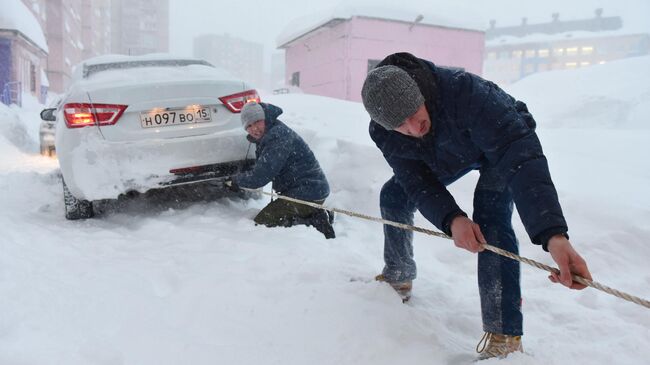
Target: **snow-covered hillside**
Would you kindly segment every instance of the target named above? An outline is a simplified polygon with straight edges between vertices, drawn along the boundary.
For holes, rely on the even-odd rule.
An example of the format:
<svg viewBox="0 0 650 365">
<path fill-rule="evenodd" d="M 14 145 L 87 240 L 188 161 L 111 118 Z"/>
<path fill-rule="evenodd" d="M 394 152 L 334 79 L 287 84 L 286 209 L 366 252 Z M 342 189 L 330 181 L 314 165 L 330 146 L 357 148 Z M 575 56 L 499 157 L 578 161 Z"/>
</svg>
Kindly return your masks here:
<svg viewBox="0 0 650 365">
<path fill-rule="evenodd" d="M 591 67 L 569 70 L 534 74 L 510 86 L 508 91 L 526 101 L 543 127 L 562 128 L 650 129 L 650 83 L 648 83 L 648 68 L 650 64 L 650 56 L 643 56 Z"/>
<path fill-rule="evenodd" d="M 168 199 L 136 199 L 110 208 L 101 218 L 84 221 L 65 221 L 56 160 L 38 156 L 31 124 L 38 124 L 38 110 L 18 110 L 0 107 L 0 228 L 0 364 L 469 364 L 482 333 L 476 274 L 476 257 L 447 240 L 416 234 L 415 248 L 419 274 L 411 303 L 404 305 L 386 284 L 349 280 L 353 278 L 371 278 L 382 268 L 382 225 L 345 216 L 336 217 L 337 240 L 326 240 L 316 230 L 304 227 L 270 229 L 253 225 L 252 218 L 269 200 L 221 199 L 179 205 Z M 647 79 L 650 59 L 638 58 L 582 70 L 544 73 L 515 84 L 508 90 L 528 103 L 540 126 L 539 132 L 570 228 L 572 242 L 587 261 L 596 281 L 650 299 L 650 223 L 650 132 L 643 118 L 649 88 L 640 80 Z M 571 291 L 549 282 L 543 271 L 522 265 L 525 354 L 516 354 L 502 361 L 490 360 L 484 364 L 645 364 L 650 357 L 650 311 L 595 290 Z M 306 138 L 326 172 L 333 190 L 327 205 L 378 216 L 378 194 L 391 172 L 367 135 L 368 118 L 360 104 L 301 94 L 262 96 L 286 110 L 280 118 Z M 583 106 L 595 96 L 634 103 L 634 112 L 599 110 L 597 124 Z M 471 174 L 450 187 L 462 208 L 471 211 L 472 193 L 477 174 Z M 550 255 L 530 243 L 518 218 L 514 219 L 523 255 L 551 265 Z M 28 135 L 32 142 L 24 144 L 15 135 Z M 420 215 L 415 224 L 432 228 Z"/>
</svg>

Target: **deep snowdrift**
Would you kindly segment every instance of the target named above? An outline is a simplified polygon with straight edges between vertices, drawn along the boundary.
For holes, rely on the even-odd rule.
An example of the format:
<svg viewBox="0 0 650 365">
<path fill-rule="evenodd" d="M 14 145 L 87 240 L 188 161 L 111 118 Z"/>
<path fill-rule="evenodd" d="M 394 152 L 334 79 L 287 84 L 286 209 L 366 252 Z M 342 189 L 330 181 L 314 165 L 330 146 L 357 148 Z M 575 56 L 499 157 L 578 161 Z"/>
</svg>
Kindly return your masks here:
<svg viewBox="0 0 650 365">
<path fill-rule="evenodd" d="M 508 91 L 526 101 L 544 127 L 573 128 L 650 129 L 650 83 L 648 83 L 648 71 L 650 67 L 650 55 L 574 70 L 568 70 L 534 74 L 509 87 Z"/>
</svg>

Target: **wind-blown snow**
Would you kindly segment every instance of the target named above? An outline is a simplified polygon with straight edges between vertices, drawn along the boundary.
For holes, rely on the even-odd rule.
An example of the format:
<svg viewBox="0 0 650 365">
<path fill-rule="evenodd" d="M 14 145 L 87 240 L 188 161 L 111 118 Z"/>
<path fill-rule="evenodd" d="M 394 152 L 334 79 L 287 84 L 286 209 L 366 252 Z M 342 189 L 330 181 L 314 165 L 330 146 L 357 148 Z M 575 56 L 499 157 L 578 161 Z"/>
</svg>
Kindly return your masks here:
<svg viewBox="0 0 650 365">
<path fill-rule="evenodd" d="M 349 280 L 353 278 L 369 279 L 382 268 L 383 234 L 379 224 L 339 215 L 335 223 L 338 238 L 326 241 L 316 230 L 304 227 L 270 229 L 253 225 L 252 218 L 269 200 L 220 199 L 187 204 L 139 199 L 125 202 L 95 220 L 65 221 L 56 161 L 15 146 L 16 141 L 6 137 L 25 119 L 16 117 L 16 110 L 0 106 L 0 126 L 15 116 L 18 121 L 0 134 L 0 227 L 0 364 L 469 364 L 482 333 L 476 274 L 476 257 L 445 240 L 416 234 L 415 248 L 419 271 L 411 303 L 404 305 L 386 284 Z M 527 102 L 539 123 L 539 132 L 569 225 L 572 242 L 589 264 L 596 281 L 650 299 L 649 245 L 650 231 L 650 161 L 650 130 L 620 111 L 606 118 L 625 121 L 625 128 L 613 128 L 616 122 L 597 121 L 578 107 L 589 94 L 624 99 L 621 89 L 629 99 L 644 93 L 650 62 L 644 57 L 581 70 L 545 73 L 513 85 L 510 92 Z M 525 354 L 516 354 L 502 361 L 490 360 L 484 364 L 546 364 L 639 365 L 650 359 L 650 317 L 648 310 L 595 290 L 571 291 L 547 281 L 545 272 L 522 265 Z M 307 95 L 262 96 L 286 110 L 281 119 L 305 137 L 323 166 L 333 190 L 327 205 L 377 216 L 379 191 L 391 172 L 367 134 L 368 119 L 360 104 Z M 470 213 L 476 174 L 471 174 L 450 187 L 460 205 Z M 552 259 L 539 247 L 531 244 L 516 216 L 515 221 L 523 255 L 551 265 Z M 616 78 L 622 83 L 613 86 L 587 83 Z M 432 228 L 419 214 L 415 224 Z M 584 80 L 584 89 L 578 88 L 576 80 Z"/>
</svg>

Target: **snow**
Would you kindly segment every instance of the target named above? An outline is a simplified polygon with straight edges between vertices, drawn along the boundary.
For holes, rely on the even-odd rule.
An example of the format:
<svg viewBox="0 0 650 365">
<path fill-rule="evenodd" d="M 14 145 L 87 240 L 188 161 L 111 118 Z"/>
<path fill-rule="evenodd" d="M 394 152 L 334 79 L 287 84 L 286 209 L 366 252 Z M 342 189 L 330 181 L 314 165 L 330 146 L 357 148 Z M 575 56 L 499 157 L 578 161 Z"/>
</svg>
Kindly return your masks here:
<svg viewBox="0 0 650 365">
<path fill-rule="evenodd" d="M 34 97 L 28 93 L 23 93 L 22 96 L 25 109 L 20 108 L 13 104 L 10 106 L 0 103 L 0 135 L 3 139 L 0 143 L 2 162 L 8 156 L 13 156 L 15 151 L 21 150 L 25 152 L 36 151 L 36 141 L 38 141 L 38 132 L 40 124 L 38 103 Z M 6 161 L 12 161 L 11 157 Z M 22 157 L 18 155 L 18 160 Z M 8 142 L 6 145 L 2 142 Z"/>
<path fill-rule="evenodd" d="M 573 71 L 560 71 L 548 73 L 536 73 L 507 88 L 512 94 L 517 95 L 536 111 L 536 117 L 545 127 L 562 128 L 590 128 L 594 127 L 624 129 L 650 129 L 650 87 L 645 76 L 650 68 L 650 56 L 645 56 L 627 59 L 623 61 L 581 68 Z M 552 90 L 541 95 L 540 91 Z M 561 84 L 561 88 L 556 87 Z"/>
<path fill-rule="evenodd" d="M 594 32 L 586 31 L 575 31 L 552 34 L 543 34 L 539 33 L 531 34 L 522 37 L 506 36 L 497 37 L 486 42 L 487 48 L 502 45 L 513 45 L 538 42 L 550 42 L 571 39 L 586 39 L 650 33 L 650 22 L 648 22 L 646 14 L 650 13 L 650 3 L 643 0 L 623 0 L 615 2 L 586 0 L 576 0 L 569 2 L 554 0 L 533 3 L 527 2 L 522 10 L 513 5 L 506 7 L 511 0 L 501 0 L 499 5 L 494 7 L 490 17 L 495 20 L 497 27 L 517 26 L 521 24 L 521 18 L 526 17 L 529 24 L 549 23 L 552 19 L 551 14 L 556 12 L 560 13 L 559 21 L 583 20 L 595 17 L 595 8 L 603 8 L 603 17 L 621 16 L 622 22 L 622 28 L 615 30 Z"/>
<path fill-rule="evenodd" d="M 73 70 L 73 78 L 78 81 L 84 87 L 92 87 L 101 84 L 125 85 L 154 80 L 167 82 L 178 81 L 213 79 L 236 81 L 241 81 L 223 69 L 201 65 L 191 65 L 183 67 L 154 67 L 120 68 L 110 69 L 92 74 L 87 78 L 82 80 L 83 66 L 88 64 L 88 66 L 105 64 L 142 61 L 187 60 L 205 61 L 192 58 L 184 57 L 176 57 L 172 55 L 163 53 L 161 54 L 150 54 L 142 56 L 108 55 L 99 56 L 88 59 L 77 65 Z"/>
<path fill-rule="evenodd" d="M 493 47 L 503 45 L 516 45 L 543 42 L 553 42 L 576 39 L 593 39 L 634 35 L 624 30 L 620 30 L 592 32 L 588 31 L 576 31 L 553 34 L 549 34 L 535 33 L 521 37 L 509 36 L 503 36 L 492 39 L 486 42 L 486 47 Z"/>
<path fill-rule="evenodd" d="M 42 29 L 38 21 L 26 6 L 19 0 L 3 0 L 2 6 L 2 10 L 0 13 L 0 29 L 13 29 L 21 32 L 42 49 L 46 52 L 48 52 L 47 42 Z"/>
<path fill-rule="evenodd" d="M 46 73 L 44 69 L 41 69 L 40 71 L 41 81 L 41 85 L 44 86 L 49 87 L 49 81 Z"/>
<path fill-rule="evenodd" d="M 357 16 L 408 22 L 412 22 L 420 15 L 424 16 L 419 23 L 444 27 L 482 31 L 486 28 L 487 19 L 477 15 L 467 7 L 447 4 L 442 8 L 437 8 L 433 11 L 429 10 L 425 12 L 421 11 L 422 7 L 408 6 L 377 6 L 375 2 L 357 0 L 352 3 L 341 3 L 327 10 L 291 20 L 276 38 L 276 45 L 280 47 L 307 33 L 317 29 L 334 19 L 343 19 L 347 20 Z M 464 14 L 460 18 L 458 14 Z"/>
<path fill-rule="evenodd" d="M 623 22 L 621 34 L 650 33 L 650 23 L 647 19 L 647 15 L 650 11 L 650 3 L 644 0 L 574 0 L 569 2 L 562 0 L 549 0 L 533 2 L 524 2 L 517 0 L 495 0 L 490 3 L 490 7 L 481 10 L 492 19 L 496 20 L 496 27 L 519 26 L 523 17 L 527 18 L 527 24 L 547 23 L 552 21 L 552 14 L 558 12 L 560 21 L 589 19 L 595 16 L 595 10 L 599 8 L 603 9 L 602 17 L 620 16 Z"/>
<path fill-rule="evenodd" d="M 313 227 L 267 228 L 254 226 L 252 218 L 269 200 L 218 199 L 184 204 L 161 200 L 132 199 L 110 209 L 102 217 L 85 221 L 65 221 L 56 160 L 39 156 L 33 142 L 36 137 L 27 125 L 37 124 L 38 110 L 0 107 L 0 214 L 0 253 L 0 364 L 415 364 L 469 364 L 482 333 L 474 254 L 455 248 L 450 241 L 416 234 L 415 248 L 419 271 L 411 302 L 405 306 L 386 284 L 349 280 L 353 278 L 370 278 L 382 268 L 383 233 L 379 224 L 339 215 L 335 223 L 338 238 L 327 241 Z M 650 155 L 646 87 L 650 59 L 636 58 L 578 70 L 542 73 L 512 85 L 509 91 L 527 103 L 539 124 L 539 132 L 569 225 L 573 244 L 587 261 L 596 281 L 650 299 L 650 274 L 646 268 L 650 253 L 650 193 Z M 542 271 L 522 265 L 525 354 L 515 354 L 502 361 L 490 360 L 484 364 L 644 364 L 650 356 L 650 317 L 647 309 L 592 289 L 574 292 L 550 283 Z M 328 176 L 333 191 L 326 204 L 379 217 L 378 198 L 381 187 L 391 173 L 379 151 L 368 141 L 367 118 L 360 104 L 307 95 L 263 95 L 263 100 L 277 104 L 286 111 L 281 119 L 307 139 Z M 634 99 L 631 113 L 605 106 L 599 119 L 578 106 L 598 97 L 614 100 Z M 476 174 L 471 174 L 450 187 L 462 208 L 470 211 Z M 523 256 L 552 265 L 549 255 L 530 243 L 518 219 L 514 218 Z M 23 145 L 14 135 L 27 135 L 33 143 Z M 419 214 L 415 225 L 432 228 Z"/>
</svg>

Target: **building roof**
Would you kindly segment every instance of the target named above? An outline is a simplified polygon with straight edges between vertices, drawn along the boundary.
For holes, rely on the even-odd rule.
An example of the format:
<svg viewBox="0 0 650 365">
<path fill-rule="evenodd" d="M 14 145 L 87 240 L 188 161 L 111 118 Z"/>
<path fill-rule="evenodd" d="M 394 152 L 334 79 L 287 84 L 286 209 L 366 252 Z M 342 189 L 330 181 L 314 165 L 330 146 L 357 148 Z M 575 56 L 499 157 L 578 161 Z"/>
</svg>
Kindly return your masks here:
<svg viewBox="0 0 650 365">
<path fill-rule="evenodd" d="M 563 40 L 600 38 L 622 36 L 640 34 L 648 34 L 646 33 L 630 33 L 619 31 L 603 31 L 599 32 L 581 31 L 572 31 L 574 32 L 569 32 L 554 34 L 546 34 L 538 33 L 527 35 L 522 37 L 508 36 L 502 36 L 486 42 L 486 47 L 490 48 L 502 46 L 512 46 L 535 43 L 554 42 L 563 41 Z"/>
<path fill-rule="evenodd" d="M 568 23 L 593 19 L 599 7 L 603 17 L 619 17 L 622 21 L 619 28 L 597 31 L 575 30 L 552 34 L 542 33 L 533 33 L 523 36 L 503 35 L 486 41 L 486 46 L 491 47 L 543 42 L 553 42 L 562 40 L 607 37 L 637 34 L 650 34 L 650 21 L 646 18 L 650 8 L 650 3 L 646 0 L 637 0 L 601 1 L 596 2 L 580 1 L 547 0 L 543 2 L 536 2 L 526 3 L 524 9 L 508 9 L 502 5 L 505 0 L 501 0 L 501 7 L 496 7 L 490 18 L 495 20 L 496 27 L 516 28 L 521 26 L 523 18 L 526 18 L 527 24 L 532 25 L 548 24 L 552 21 L 554 12 L 560 21 Z M 558 2 L 562 2 L 561 7 Z"/>
<path fill-rule="evenodd" d="M 2 8 L 0 12 L 0 29 L 13 30 L 19 31 L 21 33 L 44 51 L 48 52 L 47 42 L 42 29 L 37 19 L 25 5 L 19 0 L 2 0 Z"/>
<path fill-rule="evenodd" d="M 423 24 L 442 27 L 484 32 L 486 27 L 487 19 L 473 14 L 466 9 L 460 10 L 454 10 L 450 8 L 440 9 L 434 14 L 401 8 L 389 8 L 370 5 L 366 6 L 352 6 L 343 4 L 327 11 L 294 20 L 288 24 L 276 39 L 277 48 L 282 48 L 300 37 L 333 23 L 348 20 L 354 17 L 361 17 L 413 23 L 419 18 L 418 24 Z"/>
</svg>

